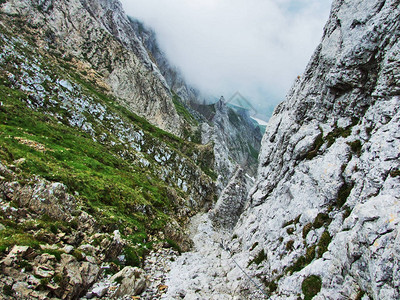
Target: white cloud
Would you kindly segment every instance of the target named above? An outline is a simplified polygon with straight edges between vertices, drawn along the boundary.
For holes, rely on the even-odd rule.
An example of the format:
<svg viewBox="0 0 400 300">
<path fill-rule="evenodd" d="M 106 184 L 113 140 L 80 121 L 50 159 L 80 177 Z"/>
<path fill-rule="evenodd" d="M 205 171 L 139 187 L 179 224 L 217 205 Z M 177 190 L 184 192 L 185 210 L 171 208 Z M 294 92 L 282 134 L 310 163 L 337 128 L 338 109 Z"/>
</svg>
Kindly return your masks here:
<svg viewBox="0 0 400 300">
<path fill-rule="evenodd" d="M 322 36 L 322 30 L 328 16 L 331 0 L 121 0 L 128 14 L 142 21 L 156 31 L 160 45 L 170 60 L 181 69 L 187 80 L 201 90 L 217 96 L 222 95 L 228 97 L 238 90 L 244 95 L 254 101 L 261 109 L 282 101 L 296 76 L 301 74 Z"/>
</svg>

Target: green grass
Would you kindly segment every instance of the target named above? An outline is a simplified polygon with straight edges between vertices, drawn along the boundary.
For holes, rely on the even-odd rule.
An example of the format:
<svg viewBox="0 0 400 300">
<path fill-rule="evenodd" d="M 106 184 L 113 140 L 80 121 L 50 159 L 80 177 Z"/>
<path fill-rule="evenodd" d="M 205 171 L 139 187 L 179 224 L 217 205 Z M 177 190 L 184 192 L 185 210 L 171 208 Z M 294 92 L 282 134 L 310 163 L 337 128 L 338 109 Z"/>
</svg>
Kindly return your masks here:
<svg viewBox="0 0 400 300">
<path fill-rule="evenodd" d="M 249 266 L 254 263 L 257 265 L 261 264 L 263 261 L 267 259 L 267 256 L 263 248 L 257 255 L 254 259 L 249 262 L 248 265 Z"/>
<path fill-rule="evenodd" d="M 315 275 L 311 275 L 304 279 L 302 283 L 302 291 L 304 295 L 304 300 L 310 300 L 321 291 L 322 281 L 320 277 Z"/>
<path fill-rule="evenodd" d="M 190 113 L 182 103 L 180 97 L 174 92 L 172 92 L 173 96 L 173 98 L 172 99 L 176 110 L 179 115 L 182 116 L 185 121 L 189 124 L 194 126 L 198 126 L 199 125 L 197 121 Z"/>
<path fill-rule="evenodd" d="M 331 237 L 328 231 L 324 231 L 317 246 L 317 254 L 318 258 L 321 258 L 324 253 L 328 250 L 328 247 L 331 241 Z"/>
</svg>

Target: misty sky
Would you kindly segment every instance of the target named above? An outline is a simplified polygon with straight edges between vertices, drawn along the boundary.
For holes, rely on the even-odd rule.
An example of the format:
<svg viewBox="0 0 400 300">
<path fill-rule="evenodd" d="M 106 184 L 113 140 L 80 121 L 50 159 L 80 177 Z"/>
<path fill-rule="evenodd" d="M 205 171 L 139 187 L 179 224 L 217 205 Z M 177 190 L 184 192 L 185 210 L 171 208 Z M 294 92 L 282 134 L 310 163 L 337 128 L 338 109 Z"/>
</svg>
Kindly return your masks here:
<svg viewBox="0 0 400 300">
<path fill-rule="evenodd" d="M 224 95 L 228 100 L 237 90 L 252 102 L 264 114 L 269 107 L 282 101 L 297 76 L 302 74 L 314 50 L 322 37 L 323 27 L 328 18 L 331 0 L 121 0 L 128 15 L 140 20 L 155 30 L 160 45 L 171 62 L 180 68 L 188 82 L 202 91 L 218 97 Z"/>
</svg>

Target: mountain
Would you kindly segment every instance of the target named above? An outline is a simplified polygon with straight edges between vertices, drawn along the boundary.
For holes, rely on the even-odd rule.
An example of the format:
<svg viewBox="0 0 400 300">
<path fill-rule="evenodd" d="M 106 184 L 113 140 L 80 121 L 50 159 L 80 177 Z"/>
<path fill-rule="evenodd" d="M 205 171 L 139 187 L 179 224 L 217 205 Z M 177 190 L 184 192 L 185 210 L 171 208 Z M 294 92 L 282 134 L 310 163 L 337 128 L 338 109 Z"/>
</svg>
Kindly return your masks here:
<svg viewBox="0 0 400 300">
<path fill-rule="evenodd" d="M 172 96 L 168 86 L 157 67 L 150 58 L 148 53 L 135 32 L 119 1 L 115 0 L 111 1 L 39 1 L 12 0 L 2 4 L 2 11 L 11 16 L 15 15 L 20 16 L 31 26 L 44 29 L 38 32 L 39 38 L 45 41 L 59 52 L 63 57 L 72 59 L 83 68 L 87 67 L 95 69 L 97 78 L 92 76 L 95 80 L 100 81 L 106 90 L 116 96 L 118 100 L 123 106 L 145 118 L 155 125 L 177 135 L 182 135 L 184 122 L 177 113 L 172 101 Z"/>
<path fill-rule="evenodd" d="M 44 1 L 10 0 L 0 2 L 0 272 L 0 289 L 5 299 L 75 299 L 102 295 L 123 297 L 139 294 L 148 286 L 151 273 L 148 268 L 158 267 L 157 263 L 146 258 L 161 253 L 171 253 L 176 256 L 181 252 L 191 250 L 193 243 L 186 228 L 190 217 L 199 212 L 211 210 L 223 186 L 216 180 L 222 176 L 227 184 L 235 165 L 242 163 L 250 150 L 254 161 L 258 153 L 256 141 L 250 149 L 252 129 L 245 117 L 218 107 L 215 120 L 223 119 L 224 127 L 214 127 L 213 139 L 202 139 L 204 123 L 210 122 L 206 117 L 190 108 L 197 95 L 178 73 L 174 80 L 173 69 L 160 51 L 151 51 L 155 38 L 146 40 L 138 25 L 126 16 L 119 2 L 102 0 L 89 1 L 81 0 Z M 230 157 L 229 173 L 223 168 L 216 168 L 220 161 L 219 155 L 215 155 L 215 145 L 240 138 L 246 147 L 234 149 L 226 147 L 224 155 Z M 241 126 L 246 135 L 235 136 Z M 260 135 L 254 133 L 259 144 Z"/>
<path fill-rule="evenodd" d="M 400 295 L 398 282 L 399 262 L 399 200 L 400 180 L 399 174 L 400 124 L 399 104 L 400 98 L 399 64 L 400 6 L 399 1 L 363 1 L 357 0 L 347 1 L 335 0 L 322 40 L 301 78 L 296 81 L 285 101 L 277 107 L 268 125 L 262 143 L 257 181 L 251 192 L 249 203 L 234 232 L 238 238 L 232 245 L 235 259 L 263 284 L 271 299 L 310 299 L 315 295 L 315 299 L 398 299 Z"/>
</svg>

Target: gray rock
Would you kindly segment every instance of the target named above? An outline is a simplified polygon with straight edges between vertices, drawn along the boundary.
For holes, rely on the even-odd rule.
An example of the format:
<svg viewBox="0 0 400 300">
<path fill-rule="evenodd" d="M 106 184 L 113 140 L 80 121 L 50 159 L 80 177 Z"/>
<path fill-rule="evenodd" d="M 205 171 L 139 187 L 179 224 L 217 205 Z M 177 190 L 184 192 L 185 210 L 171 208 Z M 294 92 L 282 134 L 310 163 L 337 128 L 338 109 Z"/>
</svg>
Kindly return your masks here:
<svg viewBox="0 0 400 300">
<path fill-rule="evenodd" d="M 138 295 L 145 289 L 147 282 L 145 276 L 144 270 L 134 267 L 126 267 L 119 272 L 111 277 L 110 280 L 112 282 L 119 278 L 122 278 L 121 284 L 116 291 L 114 295 L 114 298 L 126 296 L 131 296 Z"/>
<path fill-rule="evenodd" d="M 240 216 L 243 211 L 246 200 L 247 193 L 246 180 L 244 176 L 244 171 L 239 166 L 234 173 L 234 175 L 231 179 L 228 184 L 224 189 L 217 202 L 214 209 L 210 211 L 209 216 L 212 221 L 214 226 L 221 227 L 232 230 Z"/>
</svg>

